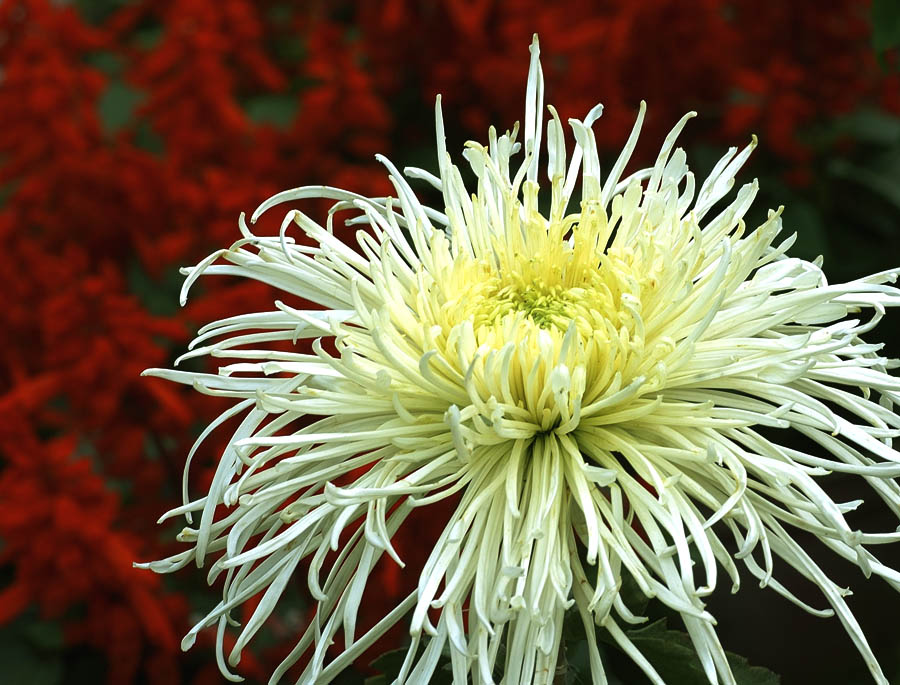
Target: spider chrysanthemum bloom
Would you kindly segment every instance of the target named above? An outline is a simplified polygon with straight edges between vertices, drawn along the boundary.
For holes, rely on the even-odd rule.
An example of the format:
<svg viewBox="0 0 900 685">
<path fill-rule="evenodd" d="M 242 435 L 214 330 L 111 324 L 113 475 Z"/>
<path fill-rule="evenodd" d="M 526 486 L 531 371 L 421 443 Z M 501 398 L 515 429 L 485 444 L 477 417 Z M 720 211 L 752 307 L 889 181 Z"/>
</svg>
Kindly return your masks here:
<svg viewBox="0 0 900 685">
<path fill-rule="evenodd" d="M 469 142 L 464 153 L 478 183 L 468 190 L 447 152 L 437 103 L 438 177 L 416 168 L 404 172 L 442 192 L 442 208 L 425 207 L 394 165 L 383 159 L 397 198 L 368 198 L 330 187 L 303 187 L 265 201 L 252 218 L 282 202 L 318 197 L 337 201 L 323 227 L 296 209 L 286 215 L 280 236 L 257 238 L 241 220 L 243 239 L 189 270 L 185 290 L 203 273 L 240 275 L 270 283 L 294 299 L 267 312 L 235 316 L 204 327 L 188 355 L 235 359 L 216 374 L 161 370 L 149 372 L 238 402 L 203 434 L 233 416 L 244 415 L 220 460 L 208 493 L 168 514 L 199 514 L 199 523 L 180 534 L 192 548 L 148 567 L 165 572 L 213 558 L 210 577 L 225 573 L 223 600 L 184 638 L 187 647 L 200 629 L 218 623 L 219 663 L 225 674 L 274 607 L 302 561 L 317 616 L 271 679 L 276 683 L 292 665 L 305 658 L 301 683 L 326 683 L 396 623 L 409 617 L 411 642 L 399 681 L 427 683 L 443 652 L 449 652 L 455 682 L 549 683 L 554 676 L 565 612 L 578 612 L 587 632 L 594 683 L 606 682 L 594 631 L 600 625 L 655 683 L 663 682 L 623 630 L 639 621 L 619 595 L 624 577 L 681 615 L 710 682 L 735 682 L 703 600 L 725 576 L 736 591 L 740 564 L 755 579 L 817 615 L 837 614 L 877 681 L 887 683 L 839 589 L 793 537 L 797 530 L 812 533 L 829 549 L 900 589 L 900 574 L 878 562 L 869 546 L 896 541 L 900 534 L 854 531 L 843 516 L 859 503 L 836 504 L 820 485 L 830 472 L 863 476 L 893 512 L 900 515 L 900 454 L 890 446 L 900 424 L 891 406 L 900 400 L 900 385 L 876 346 L 861 340 L 890 306 L 900 305 L 896 269 L 840 285 L 828 285 L 819 264 L 786 256 L 792 237 L 779 244 L 780 211 L 748 233 L 742 219 L 758 190 L 754 181 L 723 202 L 754 146 L 727 152 L 698 189 L 675 139 L 691 115 L 676 123 L 653 166 L 622 178 L 645 114 L 643 104 L 626 147 L 608 173 L 601 174 L 592 128 L 601 108 L 570 124 L 577 144 L 568 160 L 563 126 L 552 107 L 544 132 L 541 71 L 535 41 L 527 87 L 523 147 L 513 134 L 490 134 L 488 147 Z M 454 497 L 455 507 L 408 597 L 363 636 L 355 628 L 373 567 L 385 553 L 402 564 L 390 541 L 411 510 Z M 792 567 L 820 589 L 831 609 L 809 608 L 773 577 L 780 565 Z M 236 606 L 265 591 L 229 655 L 223 653 L 223 632 Z M 336 211 L 356 210 L 357 248 L 341 243 L 331 229 Z M 789 429 L 803 436 L 808 452 L 777 441 Z M 315 339 L 311 349 L 284 351 L 301 339 Z M 339 640 L 345 649 L 329 661 L 328 647 Z M 307 236 L 301 244 L 286 235 L 296 226 Z"/>
</svg>

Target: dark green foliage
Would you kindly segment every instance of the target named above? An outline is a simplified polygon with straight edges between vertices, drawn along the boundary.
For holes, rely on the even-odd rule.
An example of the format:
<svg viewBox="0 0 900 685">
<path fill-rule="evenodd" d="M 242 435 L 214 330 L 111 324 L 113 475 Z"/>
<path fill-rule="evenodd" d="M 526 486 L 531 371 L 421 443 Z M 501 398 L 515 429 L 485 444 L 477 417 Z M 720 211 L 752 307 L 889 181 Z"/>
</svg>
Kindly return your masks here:
<svg viewBox="0 0 900 685">
<path fill-rule="evenodd" d="M 879 53 L 900 46 L 900 3 L 896 0 L 872 0 L 872 38 L 874 50 Z"/>
</svg>

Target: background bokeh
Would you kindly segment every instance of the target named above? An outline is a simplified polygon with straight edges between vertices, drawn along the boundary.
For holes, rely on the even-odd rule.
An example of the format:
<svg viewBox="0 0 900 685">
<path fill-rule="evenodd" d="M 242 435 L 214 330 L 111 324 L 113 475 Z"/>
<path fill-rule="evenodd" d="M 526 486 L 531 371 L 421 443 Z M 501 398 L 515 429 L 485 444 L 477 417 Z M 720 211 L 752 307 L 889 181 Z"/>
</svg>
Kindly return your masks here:
<svg viewBox="0 0 900 685">
<path fill-rule="evenodd" d="M 391 192 L 374 153 L 385 153 L 397 163 L 434 169 L 433 96 L 442 93 L 452 151 L 469 138 L 485 139 L 489 123 L 508 129 L 521 116 L 531 34 L 540 34 L 548 95 L 563 117 L 582 117 L 598 99 L 607 106 L 595 129 L 605 159 L 613 158 L 629 132 L 640 99 L 650 105 L 638 159 L 647 164 L 670 126 L 689 108 L 700 112 L 682 139 L 695 172 L 702 174 L 729 145 L 744 145 L 754 132 L 762 143 L 743 177 L 761 179 L 756 217 L 783 203 L 786 229 L 799 233 L 793 253 L 810 259 L 821 253 L 832 281 L 851 278 L 900 264 L 900 83 L 895 46 L 900 42 L 900 5 L 894 0 L 696 0 L 573 0 L 385 0 L 289 2 L 278 0 L 0 0 L 0 331 L 0 683 L 50 685 L 93 683 L 219 683 L 209 632 L 188 655 L 179 650 L 180 636 L 217 598 L 196 568 L 163 579 L 131 565 L 177 551 L 178 523 L 154 524 L 160 514 L 178 502 L 184 457 L 202 425 L 224 408 L 222 400 L 138 376 L 144 368 L 170 364 L 203 322 L 270 307 L 272 295 L 264 285 L 221 279 L 202 280 L 185 308 L 178 308 L 179 268 L 238 238 L 237 217 L 280 189 L 311 183 L 332 184 L 369 195 Z M 726 647 L 782 675 L 782 683 L 869 683 L 864 667 L 837 620 L 817 620 L 749 582 L 736 598 L 720 592 L 710 603 Z M 835 564 L 828 569 L 857 593 L 851 603 L 893 682 L 900 683 L 900 598 L 884 584 Z M 251 683 L 260 682 L 310 614 L 300 579 L 291 606 L 270 623 L 239 668 Z M 410 582 L 411 575 L 385 563 L 363 610 L 377 617 Z M 423 519 L 398 542 L 411 561 L 422 558 L 434 519 Z M 192 493 L 205 487 L 217 453 L 210 441 L 197 457 L 191 478 Z M 898 311 L 874 333 L 898 357 Z M 856 522 L 882 530 L 889 522 L 876 506 Z M 864 490 L 835 477 L 835 489 L 850 500 Z M 369 673 L 364 661 L 341 682 L 360 682 Z"/>
</svg>

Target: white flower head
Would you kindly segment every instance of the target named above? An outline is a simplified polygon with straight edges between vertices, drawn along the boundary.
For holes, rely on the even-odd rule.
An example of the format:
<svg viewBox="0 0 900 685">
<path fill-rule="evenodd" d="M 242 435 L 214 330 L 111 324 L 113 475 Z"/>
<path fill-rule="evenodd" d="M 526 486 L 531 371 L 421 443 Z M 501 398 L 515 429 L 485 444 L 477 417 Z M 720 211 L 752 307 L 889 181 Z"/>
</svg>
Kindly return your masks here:
<svg viewBox="0 0 900 685">
<path fill-rule="evenodd" d="M 677 122 L 652 166 L 622 178 L 644 118 L 644 103 L 624 150 L 607 174 L 601 173 L 592 127 L 602 108 L 570 123 L 576 147 L 567 156 L 564 127 L 552 106 L 544 129 L 543 83 L 536 39 L 531 49 L 523 138 L 490 130 L 488 146 L 469 142 L 463 154 L 478 182 L 468 189 L 446 149 L 439 99 L 436 110 L 439 175 L 411 167 L 402 174 L 383 157 L 396 198 L 370 198 L 323 185 L 276 194 L 250 220 L 281 203 L 319 197 L 336 201 L 323 226 L 296 209 L 287 213 L 279 236 L 256 237 L 241 218 L 242 239 L 188 270 L 185 292 L 202 273 L 245 276 L 273 285 L 289 297 L 272 311 L 235 316 L 203 327 L 185 358 L 205 355 L 234 360 L 214 374 L 154 369 L 146 372 L 236 400 L 199 438 L 231 417 L 244 416 L 217 466 L 208 494 L 167 513 L 200 517 L 180 535 L 192 548 L 148 567 L 163 573 L 213 558 L 209 579 L 225 573 L 222 601 L 185 637 L 185 648 L 204 627 L 218 624 L 219 665 L 226 674 L 270 613 L 303 560 L 317 615 L 270 681 L 303 659 L 299 683 L 327 683 L 393 625 L 409 617 L 411 642 L 398 682 L 425 683 L 448 651 L 455 683 L 550 683 L 555 673 L 565 611 L 578 612 L 587 632 L 593 682 L 606 683 L 595 627 L 602 626 L 655 684 L 664 682 L 627 636 L 626 627 L 641 622 L 619 595 L 624 578 L 681 615 L 710 683 L 736 682 L 703 601 L 725 575 L 736 591 L 740 569 L 814 615 L 837 615 L 878 683 L 888 683 L 837 586 L 794 538 L 795 531 L 811 532 L 828 549 L 900 590 L 900 574 L 881 564 L 869 549 L 899 539 L 900 532 L 866 533 L 850 528 L 844 515 L 860 503 L 835 503 L 822 487 L 830 472 L 863 476 L 892 511 L 900 516 L 900 454 L 890 443 L 900 432 L 900 382 L 887 371 L 896 366 L 862 338 L 899 299 L 896 269 L 839 285 L 828 285 L 820 264 L 786 256 L 794 237 L 779 243 L 780 210 L 749 233 L 742 220 L 757 192 L 756 181 L 731 194 L 735 176 L 754 148 L 730 149 L 698 188 L 675 139 L 693 113 Z M 357 613 L 374 566 L 385 553 L 403 565 L 390 541 L 411 511 L 450 497 L 459 498 L 410 595 L 364 635 L 356 631 Z M 808 607 L 775 579 L 780 567 L 791 567 L 820 589 L 829 608 Z M 265 591 L 227 656 L 222 636 L 234 608 Z M 353 248 L 334 236 L 334 214 L 356 211 L 357 245 Z M 406 179 L 428 183 L 444 196 L 440 210 L 423 205 Z M 804 435 L 809 453 L 777 442 L 785 430 Z M 345 649 L 332 659 L 327 650 L 341 631 Z M 315 339 L 311 349 L 287 351 L 301 339 Z M 290 239 L 288 229 L 303 231 L 303 242 Z"/>
</svg>

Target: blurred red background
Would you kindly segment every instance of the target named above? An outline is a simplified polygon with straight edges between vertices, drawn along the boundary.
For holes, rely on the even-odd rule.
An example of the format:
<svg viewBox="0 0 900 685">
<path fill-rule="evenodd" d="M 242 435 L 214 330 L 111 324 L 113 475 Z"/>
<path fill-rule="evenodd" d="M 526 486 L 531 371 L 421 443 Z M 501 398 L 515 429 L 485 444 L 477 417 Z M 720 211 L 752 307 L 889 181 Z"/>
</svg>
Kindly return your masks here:
<svg viewBox="0 0 900 685">
<path fill-rule="evenodd" d="M 823 255 L 834 280 L 896 265 L 900 204 L 900 102 L 895 54 L 872 49 L 872 8 L 865 0 L 812 1 L 750 0 L 579 0 L 561 5 L 531 0 L 376 0 L 290 3 L 273 0 L 83 1 L 1 0 L 0 9 L 0 266 L 4 287 L 0 382 L 0 661 L 9 683 L 220 683 L 207 632 L 188 656 L 179 651 L 180 636 L 216 599 L 196 568 L 165 579 L 132 568 L 132 562 L 173 554 L 178 524 L 155 525 L 161 513 L 178 503 L 183 460 L 200 427 L 224 408 L 219 400 L 138 376 L 144 368 L 171 364 L 199 324 L 271 305 L 272 293 L 259 284 L 210 279 L 200 282 L 186 308 L 178 309 L 179 268 L 238 238 L 237 217 L 277 190 L 309 183 L 338 185 L 367 195 L 391 191 L 373 155 L 380 151 L 402 165 L 434 167 L 432 99 L 441 92 L 453 151 L 468 137 L 485 139 L 488 124 L 507 129 L 522 116 L 530 37 L 540 33 L 548 100 L 566 117 L 581 117 L 599 99 L 607 108 L 595 131 L 604 156 L 611 157 L 627 136 L 641 98 L 650 105 L 638 158 L 647 163 L 670 126 L 689 108 L 700 112 L 683 141 L 701 173 L 724 148 L 759 134 L 762 146 L 745 180 L 758 175 L 764 190 L 756 211 L 784 203 L 787 229 L 799 231 L 799 256 Z M 768 630 L 773 640 L 815 620 L 787 613 L 753 622 L 760 609 L 728 605 L 736 614 L 725 645 L 785 675 L 783 682 L 867 682 L 838 623 L 799 636 L 793 660 L 746 632 Z M 302 580 L 293 607 L 272 624 L 240 668 L 252 683 L 262 679 L 306 618 Z M 365 608 L 377 616 L 414 577 L 386 564 L 379 572 L 383 590 Z M 896 674 L 899 643 L 879 617 L 861 621 Z M 208 442 L 191 473 L 192 493 L 204 488 L 217 452 Z M 413 560 L 425 552 L 408 531 L 400 545 Z"/>
</svg>

